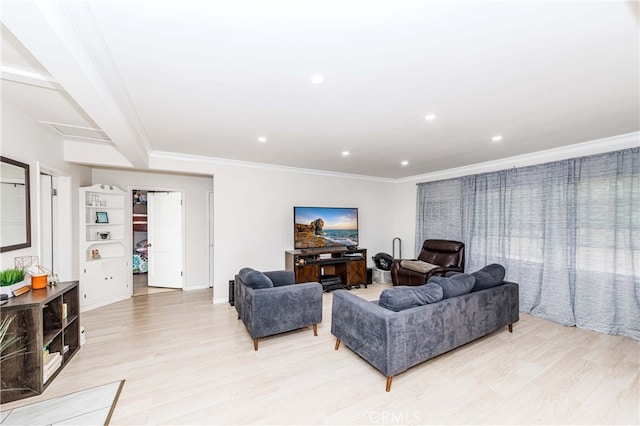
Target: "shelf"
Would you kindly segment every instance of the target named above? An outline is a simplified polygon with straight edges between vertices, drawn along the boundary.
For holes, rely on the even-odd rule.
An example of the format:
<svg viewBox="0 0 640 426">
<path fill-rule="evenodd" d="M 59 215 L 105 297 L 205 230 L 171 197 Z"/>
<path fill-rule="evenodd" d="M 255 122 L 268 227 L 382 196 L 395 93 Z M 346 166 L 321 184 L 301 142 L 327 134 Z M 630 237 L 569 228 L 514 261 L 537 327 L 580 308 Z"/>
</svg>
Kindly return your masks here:
<svg viewBox="0 0 640 426">
<path fill-rule="evenodd" d="M 121 256 L 102 256 L 102 254 L 100 259 L 86 259 L 86 262 L 97 263 L 99 263 L 105 261 L 116 259 L 120 259 L 123 257 Z"/>
<path fill-rule="evenodd" d="M 46 333 L 43 337 L 43 347 L 44 347 L 52 343 L 58 335 L 62 333 L 62 328 L 54 330 L 52 330 Z"/>
<path fill-rule="evenodd" d="M 62 320 L 62 329 L 65 329 L 78 318 L 78 315 L 73 315 Z"/>
<path fill-rule="evenodd" d="M 131 217 L 128 213 L 129 199 L 127 192 L 113 185 L 95 184 L 89 187 L 80 187 L 79 192 L 79 198 L 82 205 L 79 210 L 80 218 L 80 232 L 79 236 L 80 256 L 79 262 L 80 278 L 80 294 L 79 301 L 82 311 L 89 310 L 131 296 L 131 248 L 132 232 L 130 223 Z M 96 223 L 97 217 L 96 211 L 105 213 L 107 223 Z M 100 235 L 110 237 L 106 239 L 100 239 Z M 92 255 L 99 258 L 92 259 Z M 105 205 L 93 205 L 102 203 Z"/>
<path fill-rule="evenodd" d="M 122 209 L 122 207 L 112 206 L 96 206 L 86 205 L 83 207 L 92 209 L 111 210 L 118 210 Z"/>
<path fill-rule="evenodd" d="M 352 259 L 346 258 L 330 258 L 328 259 L 320 259 L 308 260 L 307 259 L 306 264 L 336 264 L 349 262 Z"/>
</svg>

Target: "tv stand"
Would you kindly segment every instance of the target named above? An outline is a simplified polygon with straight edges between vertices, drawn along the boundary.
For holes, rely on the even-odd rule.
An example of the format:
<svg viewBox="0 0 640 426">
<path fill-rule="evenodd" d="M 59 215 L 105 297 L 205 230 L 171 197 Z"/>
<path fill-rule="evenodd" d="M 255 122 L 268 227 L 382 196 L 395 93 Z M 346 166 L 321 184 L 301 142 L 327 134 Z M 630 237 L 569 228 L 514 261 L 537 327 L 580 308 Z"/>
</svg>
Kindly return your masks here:
<svg viewBox="0 0 640 426">
<path fill-rule="evenodd" d="M 361 284 L 367 287 L 367 281 L 366 277 L 367 273 L 366 261 L 367 257 L 366 249 L 359 248 L 353 249 L 348 249 L 345 247 L 334 248 L 305 249 L 288 251 L 285 252 L 285 259 L 286 269 L 294 271 L 296 283 L 313 282 L 321 282 L 321 276 L 332 275 L 340 277 L 341 281 L 341 288 L 360 287 Z"/>
</svg>

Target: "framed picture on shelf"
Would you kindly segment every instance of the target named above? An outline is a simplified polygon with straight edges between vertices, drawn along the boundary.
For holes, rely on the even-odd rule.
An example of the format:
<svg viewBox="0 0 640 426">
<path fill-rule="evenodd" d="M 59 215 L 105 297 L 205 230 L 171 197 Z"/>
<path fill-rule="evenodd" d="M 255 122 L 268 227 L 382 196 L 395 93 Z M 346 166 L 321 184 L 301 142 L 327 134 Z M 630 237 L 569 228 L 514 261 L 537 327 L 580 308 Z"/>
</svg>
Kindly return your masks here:
<svg viewBox="0 0 640 426">
<path fill-rule="evenodd" d="M 108 219 L 108 215 L 107 212 L 96 212 L 96 223 L 109 223 Z"/>
</svg>

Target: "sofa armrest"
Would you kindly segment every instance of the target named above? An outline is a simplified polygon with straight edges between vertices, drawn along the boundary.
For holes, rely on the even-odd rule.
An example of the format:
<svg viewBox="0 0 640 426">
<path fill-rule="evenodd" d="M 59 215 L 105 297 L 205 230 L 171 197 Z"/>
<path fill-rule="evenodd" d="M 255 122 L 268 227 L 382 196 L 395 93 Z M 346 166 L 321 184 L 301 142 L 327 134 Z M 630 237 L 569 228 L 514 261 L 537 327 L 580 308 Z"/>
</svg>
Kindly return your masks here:
<svg viewBox="0 0 640 426">
<path fill-rule="evenodd" d="M 344 290 L 335 290 L 333 294 L 331 332 L 342 342 L 365 359 L 385 375 L 393 375 L 398 366 L 393 365 L 399 359 L 389 354 L 389 348 L 395 348 L 404 338 L 404 323 L 399 321 L 397 313 L 380 307 L 376 301 L 370 302 Z"/>
<path fill-rule="evenodd" d="M 244 292 L 245 296 L 243 311 L 243 320 L 252 338 L 258 338 L 296 329 L 322 322 L 322 295 L 323 291 L 321 283 L 305 283 L 303 284 L 291 285 L 262 289 L 253 289 L 246 287 Z"/>
</svg>

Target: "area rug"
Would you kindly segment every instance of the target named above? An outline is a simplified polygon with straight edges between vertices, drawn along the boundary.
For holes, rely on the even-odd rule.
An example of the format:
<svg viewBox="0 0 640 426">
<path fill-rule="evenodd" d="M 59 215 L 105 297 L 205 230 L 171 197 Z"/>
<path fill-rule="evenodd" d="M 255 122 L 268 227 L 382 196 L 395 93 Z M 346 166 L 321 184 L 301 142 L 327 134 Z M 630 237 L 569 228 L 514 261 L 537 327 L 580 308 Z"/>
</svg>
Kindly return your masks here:
<svg viewBox="0 0 640 426">
<path fill-rule="evenodd" d="M 108 425 L 114 410 L 125 380 L 121 380 L 50 399 L 27 405 L 0 413 L 0 425 L 53 425 L 57 424 L 74 425 Z"/>
</svg>

